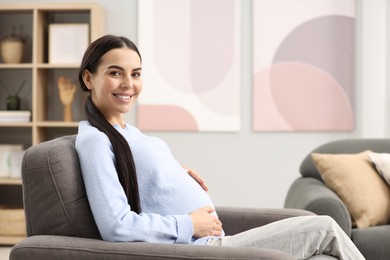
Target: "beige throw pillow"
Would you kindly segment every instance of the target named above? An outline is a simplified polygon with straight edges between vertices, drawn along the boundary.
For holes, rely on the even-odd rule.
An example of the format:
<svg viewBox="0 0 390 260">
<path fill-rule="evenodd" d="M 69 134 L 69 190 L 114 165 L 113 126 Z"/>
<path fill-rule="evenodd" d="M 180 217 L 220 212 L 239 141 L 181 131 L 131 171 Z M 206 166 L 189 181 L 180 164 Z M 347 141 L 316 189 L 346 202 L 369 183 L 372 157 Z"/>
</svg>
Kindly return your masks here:
<svg viewBox="0 0 390 260">
<path fill-rule="evenodd" d="M 336 193 L 345 204 L 351 214 L 354 226 L 360 228 L 384 224 L 388 223 L 390 219 L 390 188 L 381 177 L 377 173 L 370 161 L 369 156 L 371 150 L 356 154 L 326 154 L 312 153 L 312 158 L 316 166 L 320 173 L 325 184 Z"/>
</svg>

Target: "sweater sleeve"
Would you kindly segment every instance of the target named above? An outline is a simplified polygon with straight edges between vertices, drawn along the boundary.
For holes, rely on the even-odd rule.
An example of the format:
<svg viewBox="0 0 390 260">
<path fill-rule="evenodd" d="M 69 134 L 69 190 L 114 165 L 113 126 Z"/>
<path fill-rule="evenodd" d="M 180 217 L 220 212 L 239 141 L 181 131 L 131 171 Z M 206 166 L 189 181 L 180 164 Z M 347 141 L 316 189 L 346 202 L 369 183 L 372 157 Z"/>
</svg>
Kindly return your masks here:
<svg viewBox="0 0 390 260">
<path fill-rule="evenodd" d="M 103 239 L 107 241 L 118 241 L 122 242 L 131 241 L 153 242 L 160 243 L 182 243 L 186 244 L 191 243 L 191 239 L 193 235 L 193 229 L 191 217 L 187 214 L 181 215 L 171 215 L 163 216 L 158 214 L 146 213 L 137 214 L 132 211 L 127 201 L 127 198 L 117 176 L 114 161 L 115 161 L 111 144 L 107 136 L 93 127 L 89 127 L 87 130 L 79 131 L 76 141 L 76 150 L 79 157 L 82 174 L 84 181 L 88 199 L 96 224 Z"/>
</svg>

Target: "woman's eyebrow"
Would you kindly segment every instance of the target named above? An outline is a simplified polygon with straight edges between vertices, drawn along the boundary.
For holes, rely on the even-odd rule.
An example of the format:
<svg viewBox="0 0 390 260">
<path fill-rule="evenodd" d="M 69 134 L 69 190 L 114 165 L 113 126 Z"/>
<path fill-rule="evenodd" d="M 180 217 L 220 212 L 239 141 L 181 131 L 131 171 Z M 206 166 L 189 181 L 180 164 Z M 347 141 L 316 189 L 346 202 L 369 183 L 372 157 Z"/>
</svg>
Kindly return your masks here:
<svg viewBox="0 0 390 260">
<path fill-rule="evenodd" d="M 118 69 L 123 71 L 125 70 L 121 67 L 116 65 L 112 65 L 107 68 L 108 69 Z M 131 71 L 139 71 L 143 69 L 140 67 L 136 67 L 138 68 L 135 68 Z"/>
<path fill-rule="evenodd" d="M 116 65 L 112 65 L 110 66 L 106 69 L 114 69 L 125 70 L 121 67 Z"/>
</svg>

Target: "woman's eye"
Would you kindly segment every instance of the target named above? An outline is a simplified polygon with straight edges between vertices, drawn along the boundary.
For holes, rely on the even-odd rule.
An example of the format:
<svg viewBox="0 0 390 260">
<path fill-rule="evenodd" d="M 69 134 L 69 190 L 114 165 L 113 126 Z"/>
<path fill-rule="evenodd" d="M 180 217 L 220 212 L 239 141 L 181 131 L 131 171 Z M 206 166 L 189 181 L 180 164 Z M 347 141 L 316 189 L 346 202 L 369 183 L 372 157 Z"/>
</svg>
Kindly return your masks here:
<svg viewBox="0 0 390 260">
<path fill-rule="evenodd" d="M 117 71 L 113 71 L 109 73 L 111 74 L 109 75 L 116 76 L 121 76 L 121 73 Z"/>
<path fill-rule="evenodd" d="M 132 76 L 135 77 L 140 77 L 141 75 L 141 73 L 137 72 L 138 73 L 133 73 Z"/>
</svg>

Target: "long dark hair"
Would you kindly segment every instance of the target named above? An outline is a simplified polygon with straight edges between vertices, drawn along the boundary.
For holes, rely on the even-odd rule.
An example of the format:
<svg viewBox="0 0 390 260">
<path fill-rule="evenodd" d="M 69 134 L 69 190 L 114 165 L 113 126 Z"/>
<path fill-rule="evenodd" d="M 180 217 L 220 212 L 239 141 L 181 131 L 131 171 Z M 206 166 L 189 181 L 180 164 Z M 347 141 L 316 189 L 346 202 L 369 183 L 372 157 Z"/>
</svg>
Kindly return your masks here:
<svg viewBox="0 0 390 260">
<path fill-rule="evenodd" d="M 84 109 L 86 118 L 90 124 L 106 134 L 108 137 L 112 145 L 115 157 L 116 164 L 115 165 L 119 180 L 124 190 L 131 208 L 135 213 L 141 213 L 141 209 L 139 192 L 136 171 L 134 161 L 131 150 L 127 141 L 107 120 L 101 112 L 92 101 L 91 94 L 87 98 Z M 113 49 L 126 47 L 137 52 L 141 60 L 141 56 L 135 44 L 125 37 L 110 35 L 106 35 L 92 42 L 84 54 L 79 70 L 78 77 L 81 88 L 86 92 L 90 92 L 83 79 L 83 73 L 86 69 L 92 74 L 96 72 L 102 56 L 109 51 Z"/>
</svg>

